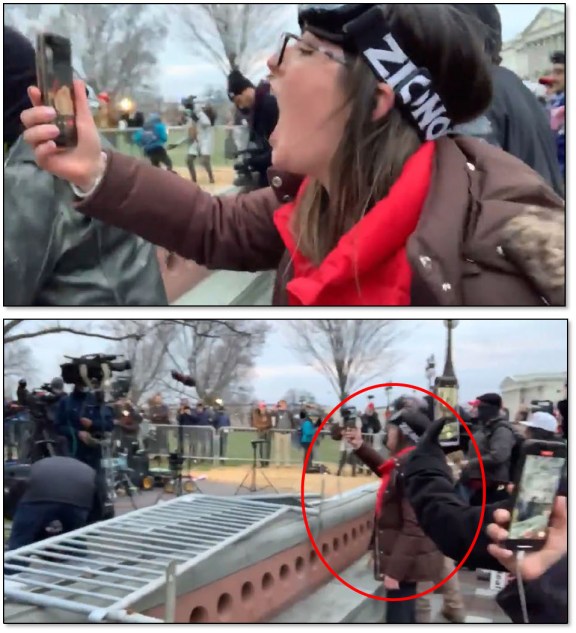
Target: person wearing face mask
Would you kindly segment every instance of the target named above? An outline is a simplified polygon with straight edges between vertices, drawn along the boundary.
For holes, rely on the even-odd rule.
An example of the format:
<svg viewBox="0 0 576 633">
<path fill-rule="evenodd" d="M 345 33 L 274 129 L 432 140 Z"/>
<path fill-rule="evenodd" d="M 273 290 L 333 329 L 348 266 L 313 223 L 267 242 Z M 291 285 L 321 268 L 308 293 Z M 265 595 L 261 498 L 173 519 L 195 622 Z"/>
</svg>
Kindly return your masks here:
<svg viewBox="0 0 576 633">
<path fill-rule="evenodd" d="M 487 503 L 493 503 L 507 497 L 506 486 L 512 479 L 511 467 L 512 453 L 517 441 L 516 435 L 510 424 L 504 421 L 502 415 L 502 397 L 492 392 L 479 397 L 473 404 L 477 412 L 478 424 L 474 433 L 474 438 L 478 446 L 484 467 L 487 487 Z M 479 462 L 473 444 L 469 443 L 467 461 L 462 464 L 463 468 L 459 484 L 460 493 L 473 505 L 480 505 L 482 496 L 482 480 Z"/>
<path fill-rule="evenodd" d="M 210 268 L 243 271 L 277 271 L 273 304 L 294 306 L 365 305 L 374 306 L 565 305 L 565 223 L 564 202 L 528 167 L 510 155 L 479 140 L 456 134 L 455 126 L 477 119 L 492 102 L 491 77 L 482 39 L 461 11 L 447 5 L 399 4 L 355 4 L 326 8 L 308 8 L 300 14 L 301 35 L 286 34 L 269 62 L 271 88 L 277 100 L 280 116 L 270 140 L 274 171 L 269 172 L 271 187 L 251 194 L 213 197 L 192 184 L 114 152 L 103 152 L 80 83 L 76 87 L 79 146 L 64 152 L 55 150 L 54 113 L 41 106 L 38 89 L 29 89 L 35 107 L 22 114 L 26 136 L 41 167 L 70 182 L 78 198 L 77 210 L 134 231 L 171 251 Z"/>
</svg>

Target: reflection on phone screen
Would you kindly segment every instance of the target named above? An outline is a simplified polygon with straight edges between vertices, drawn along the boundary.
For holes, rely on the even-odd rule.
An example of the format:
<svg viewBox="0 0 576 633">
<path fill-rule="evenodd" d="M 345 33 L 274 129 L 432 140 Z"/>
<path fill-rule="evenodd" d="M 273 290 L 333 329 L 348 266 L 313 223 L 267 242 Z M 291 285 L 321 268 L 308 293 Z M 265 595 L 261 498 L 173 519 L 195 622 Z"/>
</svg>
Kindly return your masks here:
<svg viewBox="0 0 576 633">
<path fill-rule="evenodd" d="M 536 455 L 528 455 L 525 462 L 509 532 L 509 540 L 542 540 L 546 539 L 550 518 L 565 463 L 565 458 L 553 457 L 544 457 Z"/>
</svg>

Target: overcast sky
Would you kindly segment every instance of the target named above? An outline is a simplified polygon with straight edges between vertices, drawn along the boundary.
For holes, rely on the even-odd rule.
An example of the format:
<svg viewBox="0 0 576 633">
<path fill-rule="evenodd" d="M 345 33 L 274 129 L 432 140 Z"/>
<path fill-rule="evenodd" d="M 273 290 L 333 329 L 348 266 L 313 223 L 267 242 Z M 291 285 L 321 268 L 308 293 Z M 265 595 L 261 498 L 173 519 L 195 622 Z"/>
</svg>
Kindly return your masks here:
<svg viewBox="0 0 576 633">
<path fill-rule="evenodd" d="M 189 94 L 200 93 L 209 85 L 225 88 L 225 77 L 215 69 L 213 65 L 201 59 L 197 59 L 187 52 L 185 42 L 176 37 L 169 37 L 164 52 L 160 55 L 160 60 L 163 71 L 158 79 L 166 99 L 178 101 Z M 526 28 L 542 8 L 549 7 L 564 11 L 564 5 L 558 4 L 497 4 L 502 16 L 504 40 L 507 41 L 514 38 Z M 293 18 L 286 21 L 285 31 L 298 32 L 297 5 L 294 5 Z M 263 67 L 262 76 L 266 73 Z"/>
<path fill-rule="evenodd" d="M 454 364 L 461 388 L 461 401 L 465 402 L 485 392 L 497 390 L 506 377 L 518 374 L 549 372 L 562 372 L 567 370 L 567 325 L 565 321 L 487 321 L 462 321 L 455 332 Z M 270 402 L 278 401 L 290 388 L 304 389 L 313 392 L 318 401 L 327 406 L 338 404 L 327 380 L 300 361 L 289 348 L 290 340 L 284 322 L 274 321 L 264 352 L 257 361 L 254 383 L 255 397 Z M 397 342 L 396 349 L 400 360 L 393 370 L 380 377 L 380 382 L 401 382 L 426 387 L 424 372 L 426 360 L 432 353 L 436 356 L 438 371 L 442 371 L 445 354 L 445 331 L 442 321 L 400 321 L 400 326 L 406 334 Z M 110 351 L 112 343 L 66 334 L 56 334 L 30 340 L 38 369 L 37 384 L 59 374 L 59 366 L 65 355 L 77 355 Z M 88 322 L 76 322 L 76 327 L 87 328 Z M 382 393 L 377 401 L 384 405 L 385 398 Z"/>
</svg>

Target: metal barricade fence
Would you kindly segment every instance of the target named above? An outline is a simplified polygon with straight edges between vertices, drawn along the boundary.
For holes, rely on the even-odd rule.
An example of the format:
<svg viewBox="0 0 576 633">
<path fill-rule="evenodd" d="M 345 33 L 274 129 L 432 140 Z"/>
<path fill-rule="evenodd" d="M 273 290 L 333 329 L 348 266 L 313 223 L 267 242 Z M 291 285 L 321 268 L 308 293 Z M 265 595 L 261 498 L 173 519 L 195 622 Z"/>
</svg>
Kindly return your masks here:
<svg viewBox="0 0 576 633">
<path fill-rule="evenodd" d="M 151 457 L 167 457 L 172 453 L 178 452 L 179 444 L 179 433 L 182 432 L 182 455 L 187 460 L 194 460 L 198 462 L 212 462 L 216 460 L 219 452 L 219 439 L 214 428 L 210 426 L 198 426 L 154 425 L 150 424 L 149 434 L 143 439 L 144 447 Z"/>
<path fill-rule="evenodd" d="M 261 440 L 265 443 L 256 445 L 256 457 L 257 465 L 290 466 L 302 465 L 304 458 L 304 450 L 301 444 L 299 430 L 285 431 L 274 429 L 259 431 L 255 428 L 241 427 L 230 427 L 218 430 L 219 448 L 218 460 L 225 464 L 245 464 L 252 463 L 254 456 L 252 445 L 252 441 Z M 330 431 L 323 431 L 314 446 L 313 458 L 315 462 L 334 464 L 339 464 L 344 442 L 332 440 Z M 381 453 L 384 447 L 382 441 L 383 433 L 373 435 L 364 435 L 364 441 Z"/>
</svg>

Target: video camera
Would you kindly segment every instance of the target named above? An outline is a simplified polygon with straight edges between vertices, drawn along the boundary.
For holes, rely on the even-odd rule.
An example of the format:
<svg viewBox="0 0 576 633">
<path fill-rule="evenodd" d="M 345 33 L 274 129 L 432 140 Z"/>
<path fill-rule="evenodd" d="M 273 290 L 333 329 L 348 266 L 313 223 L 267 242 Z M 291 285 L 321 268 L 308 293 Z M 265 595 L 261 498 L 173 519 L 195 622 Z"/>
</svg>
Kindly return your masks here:
<svg viewBox="0 0 576 633">
<path fill-rule="evenodd" d="M 529 406 L 529 412 L 532 413 L 542 412 L 554 415 L 555 406 L 553 402 L 549 400 L 532 400 Z"/>
<path fill-rule="evenodd" d="M 102 383 L 110 378 L 112 372 L 122 372 L 131 370 L 131 364 L 129 360 L 117 361 L 118 356 L 112 355 L 94 354 L 96 355 L 85 355 L 77 358 L 67 357 L 70 361 L 61 365 L 61 372 L 62 378 L 66 384 L 98 388 Z"/>
</svg>

